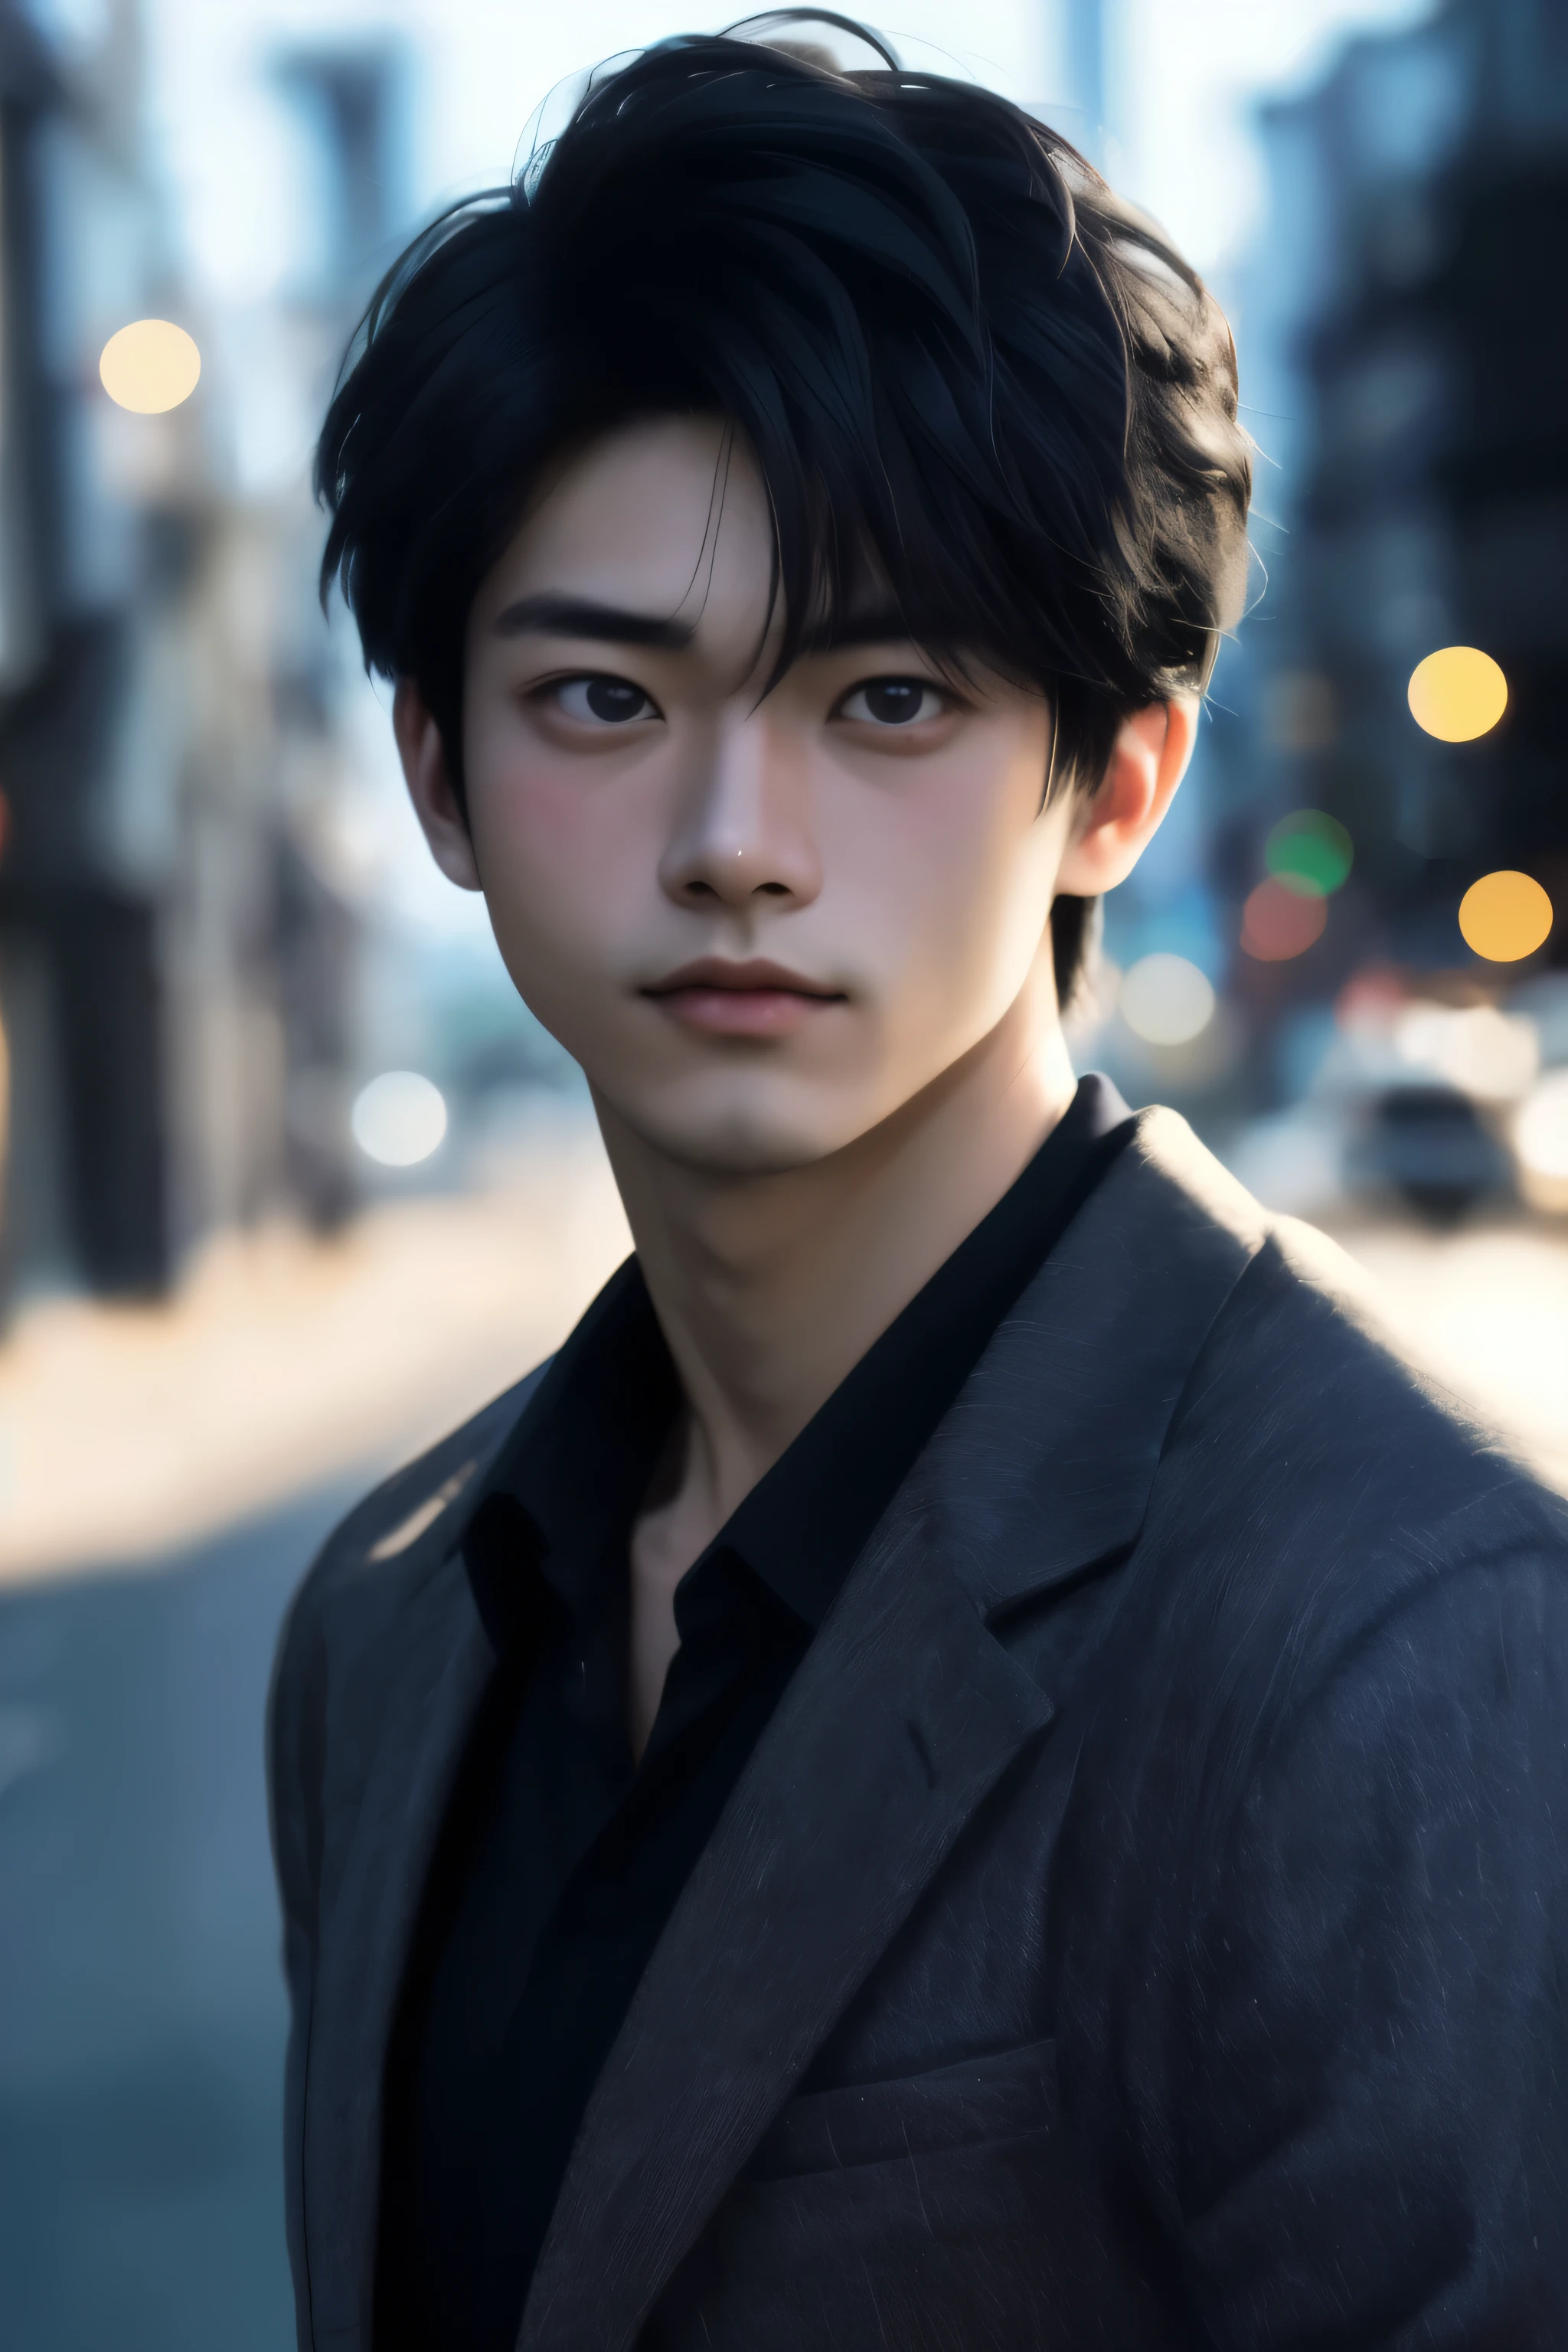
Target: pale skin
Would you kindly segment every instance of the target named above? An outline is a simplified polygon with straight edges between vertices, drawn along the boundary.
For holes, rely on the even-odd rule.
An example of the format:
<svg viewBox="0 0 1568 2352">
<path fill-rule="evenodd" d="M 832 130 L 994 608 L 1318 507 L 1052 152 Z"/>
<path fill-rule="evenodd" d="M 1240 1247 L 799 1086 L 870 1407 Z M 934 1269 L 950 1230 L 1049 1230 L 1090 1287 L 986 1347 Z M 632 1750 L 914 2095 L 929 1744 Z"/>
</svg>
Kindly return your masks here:
<svg viewBox="0 0 1568 2352">
<path fill-rule="evenodd" d="M 1075 1091 L 1052 977 L 1049 911 L 1056 892 L 1096 897 L 1125 879 L 1165 813 L 1193 750 L 1196 700 L 1160 702 L 1125 719 L 1098 791 L 1045 795 L 1052 725 L 1047 698 L 978 670 L 954 684 L 909 640 L 882 635 L 802 657 L 768 694 L 771 530 L 765 491 L 748 452 L 719 421 L 671 417 L 609 435 L 556 469 L 479 592 L 469 617 L 464 710 L 465 819 L 436 727 L 411 681 L 398 685 L 394 721 L 409 792 L 437 865 L 456 884 L 484 892 L 498 943 L 521 995 L 584 1068 L 648 1289 L 679 1378 L 685 1405 L 665 1464 L 631 1534 L 628 1725 L 640 1759 L 679 1640 L 672 1597 L 683 1573 L 861 1356 L 1020 1174 Z"/>
</svg>

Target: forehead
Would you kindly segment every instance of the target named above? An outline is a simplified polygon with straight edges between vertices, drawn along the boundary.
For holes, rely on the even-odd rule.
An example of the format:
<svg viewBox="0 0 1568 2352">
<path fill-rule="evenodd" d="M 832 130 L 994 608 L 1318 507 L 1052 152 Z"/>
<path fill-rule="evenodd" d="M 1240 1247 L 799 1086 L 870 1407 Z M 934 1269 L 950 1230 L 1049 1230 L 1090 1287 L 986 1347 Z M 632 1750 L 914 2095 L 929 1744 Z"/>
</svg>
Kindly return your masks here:
<svg viewBox="0 0 1568 2352">
<path fill-rule="evenodd" d="M 479 592 L 470 619 L 470 642 L 508 626 L 515 607 L 532 604 L 606 607 L 649 621 L 668 623 L 695 655 L 744 673 L 771 669 L 788 639 L 787 658 L 856 645 L 909 641 L 911 632 L 879 560 L 865 547 L 848 554 L 841 536 L 831 582 L 816 563 L 807 602 L 821 601 L 798 631 L 788 625 L 770 497 L 750 444 L 731 425 L 716 416 L 659 416 L 626 425 L 563 455 L 537 487 L 519 530 Z M 953 648 L 927 645 L 940 661 Z M 635 642 L 658 642 L 638 629 Z"/>
<path fill-rule="evenodd" d="M 603 436 L 562 460 L 539 488 L 517 533 L 481 592 L 480 604 L 491 613 L 519 596 L 554 593 L 696 621 L 714 605 L 743 605 L 754 636 L 766 613 L 773 573 L 773 530 L 766 492 L 749 448 L 720 419 L 671 417 L 632 424 Z"/>
</svg>

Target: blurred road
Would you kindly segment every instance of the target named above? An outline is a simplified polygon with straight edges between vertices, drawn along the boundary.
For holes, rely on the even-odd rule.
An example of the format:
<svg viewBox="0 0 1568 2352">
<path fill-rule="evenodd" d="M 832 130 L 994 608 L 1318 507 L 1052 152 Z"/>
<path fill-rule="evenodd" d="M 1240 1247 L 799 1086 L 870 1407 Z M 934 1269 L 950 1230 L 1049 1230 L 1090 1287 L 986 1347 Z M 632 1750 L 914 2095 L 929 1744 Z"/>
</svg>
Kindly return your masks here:
<svg viewBox="0 0 1568 2352">
<path fill-rule="evenodd" d="M 28 1306 L 0 1346 L 0 1583 L 116 1564 L 152 1563 L 294 1496 L 408 1460 L 520 1378 L 556 1345 L 631 1244 L 597 1132 L 584 1111 L 545 1105 L 513 1152 L 474 1192 L 386 1198 L 328 1238 L 281 1223 L 219 1235 L 197 1256 L 171 1298 L 143 1305 L 63 1296 Z"/>
<path fill-rule="evenodd" d="M 324 1493 L 139 1574 L 75 1580 L 0 1594 L 0 2345 L 36 2352 L 287 2352 L 293 2339 L 280 2195 L 280 2060 L 285 2015 L 261 1770 L 262 1709 L 275 1633 L 286 1600 L 320 1538 L 350 1496 Z"/>
</svg>

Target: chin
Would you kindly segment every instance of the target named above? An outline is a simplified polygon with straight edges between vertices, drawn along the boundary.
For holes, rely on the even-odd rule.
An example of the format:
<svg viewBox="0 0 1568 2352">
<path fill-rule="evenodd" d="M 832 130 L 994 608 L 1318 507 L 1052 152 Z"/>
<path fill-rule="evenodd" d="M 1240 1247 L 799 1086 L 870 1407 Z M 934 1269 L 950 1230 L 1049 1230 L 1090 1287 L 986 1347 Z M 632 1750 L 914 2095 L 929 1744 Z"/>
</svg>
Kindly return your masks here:
<svg viewBox="0 0 1568 2352">
<path fill-rule="evenodd" d="M 685 1167 L 720 1176 L 762 1176 L 785 1174 L 826 1159 L 847 1147 L 876 1122 L 874 1117 L 856 1118 L 843 1104 L 783 1099 L 681 1100 L 676 1089 L 649 1101 L 611 1101 L 615 1115 L 649 1148 Z"/>
</svg>

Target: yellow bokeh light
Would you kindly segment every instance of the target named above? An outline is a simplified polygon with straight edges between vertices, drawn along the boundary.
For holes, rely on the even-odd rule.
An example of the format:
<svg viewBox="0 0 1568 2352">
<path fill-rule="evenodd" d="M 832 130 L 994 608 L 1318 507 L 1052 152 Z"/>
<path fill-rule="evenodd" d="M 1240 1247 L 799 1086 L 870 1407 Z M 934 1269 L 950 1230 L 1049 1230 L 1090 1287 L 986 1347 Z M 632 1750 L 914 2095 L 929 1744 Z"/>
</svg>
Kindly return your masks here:
<svg viewBox="0 0 1568 2352">
<path fill-rule="evenodd" d="M 1553 908 L 1545 888 L 1531 877 L 1515 870 L 1498 870 L 1479 878 L 1465 894 L 1458 911 L 1459 929 L 1468 948 L 1487 961 L 1504 962 L 1517 961 L 1534 952 L 1548 938 L 1553 922 Z"/>
<path fill-rule="evenodd" d="M 1489 731 L 1502 717 L 1508 699 L 1508 684 L 1500 666 L 1489 655 L 1474 646 L 1454 646 L 1433 652 L 1417 664 L 1407 688 L 1409 707 L 1418 725 L 1428 734 L 1448 742 L 1469 741 Z"/>
<path fill-rule="evenodd" d="M 141 414 L 162 414 L 182 404 L 195 389 L 201 373 L 201 357 L 195 342 L 183 328 L 162 319 L 142 319 L 126 326 L 111 337 L 100 354 L 100 373 L 106 393 L 121 407 Z"/>
</svg>

